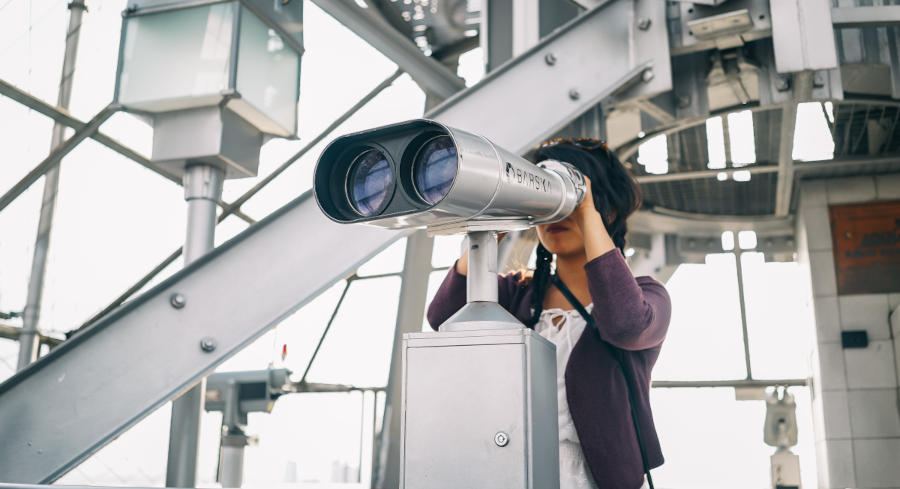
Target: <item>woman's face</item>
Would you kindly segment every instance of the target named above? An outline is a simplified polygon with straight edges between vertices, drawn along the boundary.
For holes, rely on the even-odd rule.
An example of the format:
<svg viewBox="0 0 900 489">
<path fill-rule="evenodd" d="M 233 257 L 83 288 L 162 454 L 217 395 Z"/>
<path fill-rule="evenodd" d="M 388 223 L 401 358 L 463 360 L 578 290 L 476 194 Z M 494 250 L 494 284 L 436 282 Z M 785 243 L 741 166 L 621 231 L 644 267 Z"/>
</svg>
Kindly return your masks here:
<svg viewBox="0 0 900 489">
<path fill-rule="evenodd" d="M 583 236 L 580 229 L 570 217 L 563 220 L 552 224 L 540 225 L 536 226 L 537 235 L 542 245 L 551 253 L 561 256 L 566 256 L 580 254 L 584 254 L 584 243 Z"/>
</svg>

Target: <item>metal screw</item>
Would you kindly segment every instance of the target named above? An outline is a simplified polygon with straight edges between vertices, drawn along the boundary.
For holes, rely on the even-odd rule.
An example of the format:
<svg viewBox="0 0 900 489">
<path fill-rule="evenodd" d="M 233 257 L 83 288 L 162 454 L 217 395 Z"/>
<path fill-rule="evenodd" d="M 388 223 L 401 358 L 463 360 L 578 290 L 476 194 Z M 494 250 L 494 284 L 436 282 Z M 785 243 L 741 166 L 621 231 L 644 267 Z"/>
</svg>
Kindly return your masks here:
<svg viewBox="0 0 900 489">
<path fill-rule="evenodd" d="M 211 337 L 205 337 L 201 339 L 200 344 L 201 349 L 206 352 L 211 352 L 215 350 L 217 346 L 217 343 L 215 339 Z"/>
<path fill-rule="evenodd" d="M 568 93 L 569 98 L 572 100 L 578 100 L 580 97 L 580 92 L 576 89 L 570 89 Z"/>
<path fill-rule="evenodd" d="M 544 59 L 547 65 L 553 65 L 556 63 L 557 59 L 553 53 L 549 53 L 545 55 Z"/>
<path fill-rule="evenodd" d="M 788 78 L 781 76 L 777 76 L 775 80 L 775 87 L 777 91 L 787 91 L 790 87 L 790 82 Z"/>
<path fill-rule="evenodd" d="M 509 442 L 509 435 L 501 431 L 496 433 L 494 437 L 494 441 L 497 446 L 502 447 L 506 446 Z"/>
<path fill-rule="evenodd" d="M 655 78 L 655 73 L 654 75 L 652 68 L 647 68 L 649 69 L 644 70 L 641 75 L 641 78 L 643 82 L 648 83 L 651 81 Z"/>
<path fill-rule="evenodd" d="M 179 309 L 183 308 L 186 304 L 186 300 L 185 296 L 179 293 L 175 293 L 170 296 L 170 303 L 174 308 Z"/>
<path fill-rule="evenodd" d="M 643 31 L 645 31 L 649 29 L 651 25 L 651 19 L 647 18 L 641 18 L 638 22 L 638 28 Z"/>
</svg>

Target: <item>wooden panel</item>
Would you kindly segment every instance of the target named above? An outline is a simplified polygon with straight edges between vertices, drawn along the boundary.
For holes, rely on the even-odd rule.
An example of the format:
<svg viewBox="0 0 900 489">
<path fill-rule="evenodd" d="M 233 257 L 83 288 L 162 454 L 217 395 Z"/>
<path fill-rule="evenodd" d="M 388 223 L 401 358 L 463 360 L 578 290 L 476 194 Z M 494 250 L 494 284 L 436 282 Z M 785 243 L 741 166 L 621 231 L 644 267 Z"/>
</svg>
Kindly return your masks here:
<svg viewBox="0 0 900 489">
<path fill-rule="evenodd" d="M 842 295 L 857 294 L 900 292 L 900 201 L 830 206 L 829 211 L 831 224 L 838 293 Z"/>
</svg>

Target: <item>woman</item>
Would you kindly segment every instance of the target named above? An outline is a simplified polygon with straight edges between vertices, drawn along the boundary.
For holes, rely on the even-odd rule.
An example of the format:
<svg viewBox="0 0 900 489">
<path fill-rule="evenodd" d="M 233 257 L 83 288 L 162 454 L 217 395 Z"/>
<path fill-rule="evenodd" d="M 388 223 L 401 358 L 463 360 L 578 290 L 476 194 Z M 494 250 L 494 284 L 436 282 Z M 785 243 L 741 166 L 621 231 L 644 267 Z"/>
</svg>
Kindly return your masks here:
<svg viewBox="0 0 900 489">
<path fill-rule="evenodd" d="M 644 470 L 659 466 L 663 460 L 649 405 L 650 376 L 668 327 L 671 301 L 663 285 L 649 277 L 633 277 L 624 259 L 626 218 L 640 206 L 640 189 L 619 160 L 600 141 L 591 139 L 559 139 L 546 142 L 529 157 L 534 162 L 550 159 L 571 163 L 589 179 L 585 200 L 565 221 L 538 227 L 537 269 L 531 274 L 519 272 L 499 277 L 499 302 L 517 318 L 556 345 L 557 354 L 561 489 L 636 489 L 645 484 Z M 451 269 L 428 309 L 428 320 L 435 329 L 466 303 L 467 256 L 465 252 Z M 555 255 L 555 273 L 550 270 Z M 571 302 L 563 293 L 570 290 Z M 576 309 L 583 304 L 583 315 Z"/>
</svg>

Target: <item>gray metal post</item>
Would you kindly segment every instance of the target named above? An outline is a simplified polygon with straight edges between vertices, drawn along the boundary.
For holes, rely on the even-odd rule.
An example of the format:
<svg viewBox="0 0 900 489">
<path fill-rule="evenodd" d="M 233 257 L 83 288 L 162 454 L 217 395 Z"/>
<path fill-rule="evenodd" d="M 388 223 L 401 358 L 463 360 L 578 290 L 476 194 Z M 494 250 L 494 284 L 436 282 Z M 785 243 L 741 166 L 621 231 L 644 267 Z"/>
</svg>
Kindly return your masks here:
<svg viewBox="0 0 900 489">
<path fill-rule="evenodd" d="M 224 174 L 222 170 L 205 164 L 196 164 L 187 166 L 184 177 L 185 199 L 188 207 L 187 230 L 184 248 L 184 264 L 188 265 L 213 249 L 216 218 L 217 202 L 221 197 Z M 193 487 L 196 483 L 196 465 L 201 412 L 203 408 L 204 382 L 202 381 L 172 402 L 166 483 L 166 487 Z"/>
<path fill-rule="evenodd" d="M 232 381 L 228 384 L 225 394 L 225 408 L 223 413 L 218 478 L 222 488 L 236 488 L 241 487 L 243 480 L 244 448 L 248 445 L 249 438 L 243 431 L 241 427 L 240 398 L 237 382 Z"/>
<path fill-rule="evenodd" d="M 373 465 L 372 488 L 394 488 L 399 486 L 400 445 L 401 433 L 400 401 L 402 392 L 402 338 L 405 333 L 420 331 L 423 319 L 429 275 L 431 271 L 431 263 L 434 240 L 423 231 L 418 231 L 408 237 L 407 242 L 404 266 L 389 375 L 382 426 L 373 455 Z M 375 404 L 377 409 L 377 394 Z"/>
<path fill-rule="evenodd" d="M 38 326 L 49 245 L 58 189 L 59 169 L 58 165 L 46 172 L 38 229 L 35 244 L 27 298 L 24 314 L 24 323 L 19 341 L 20 347 L 17 364 L 17 370 L 21 370 L 36 359 L 39 353 L 39 336 Z M 69 4 L 70 16 L 67 32 L 65 53 L 58 95 L 58 106 L 67 109 L 71 98 L 72 80 L 75 66 L 83 12 L 87 9 L 82 1 L 73 1 Z M 51 147 L 51 152 L 64 142 L 66 126 L 56 121 L 53 129 Z"/>
<path fill-rule="evenodd" d="M 469 249 L 468 253 L 467 302 L 498 302 L 498 295 L 497 275 L 498 271 L 497 233 L 493 231 L 477 231 L 468 233 Z"/>
<path fill-rule="evenodd" d="M 734 255 L 736 262 L 736 271 L 742 329 L 745 363 L 748 380 L 753 379 L 751 365 L 749 345 L 748 325 L 747 320 L 745 298 L 743 271 L 741 258 L 742 252 L 736 237 L 735 240 L 735 250 Z"/>
</svg>

